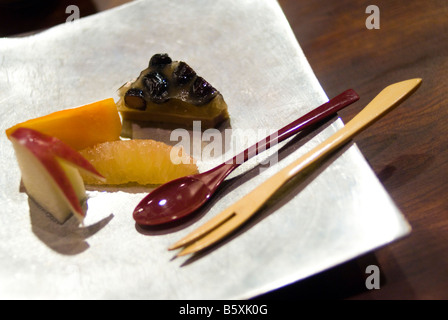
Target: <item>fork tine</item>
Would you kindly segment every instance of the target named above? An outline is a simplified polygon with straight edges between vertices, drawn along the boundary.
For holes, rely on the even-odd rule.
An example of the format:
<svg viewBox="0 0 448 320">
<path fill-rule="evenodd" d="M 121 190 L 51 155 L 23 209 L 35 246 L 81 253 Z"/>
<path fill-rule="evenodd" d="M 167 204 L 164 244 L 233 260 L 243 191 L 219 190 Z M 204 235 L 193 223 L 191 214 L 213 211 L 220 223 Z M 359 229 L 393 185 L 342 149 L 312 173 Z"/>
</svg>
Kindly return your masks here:
<svg viewBox="0 0 448 320">
<path fill-rule="evenodd" d="M 229 208 L 219 214 L 213 218 L 208 221 L 203 225 L 186 236 L 180 240 L 169 247 L 168 250 L 174 250 L 187 245 L 192 242 L 204 236 L 220 226 L 227 221 L 231 219 L 236 214 L 231 206 Z"/>
<path fill-rule="evenodd" d="M 269 197 L 284 183 L 287 176 L 284 171 L 279 173 L 253 190 L 244 197 L 218 214 L 196 230 L 191 233 L 168 248 L 170 251 L 185 246 L 189 246 L 188 250 L 186 249 L 180 252 L 183 256 L 187 252 L 195 252 L 209 246 L 222 238 L 231 232 L 258 211 Z M 198 239 L 199 242 L 192 244 L 190 244 Z"/>
<path fill-rule="evenodd" d="M 233 211 L 231 215 L 226 215 L 228 219 L 220 219 L 220 223 L 216 224 L 214 228 L 203 229 L 208 232 L 203 232 L 202 236 L 196 237 L 194 242 L 189 241 L 184 247 L 176 256 L 181 256 L 197 252 L 206 248 L 214 244 L 228 235 L 236 229 L 247 220 L 250 215 L 238 214 Z"/>
</svg>

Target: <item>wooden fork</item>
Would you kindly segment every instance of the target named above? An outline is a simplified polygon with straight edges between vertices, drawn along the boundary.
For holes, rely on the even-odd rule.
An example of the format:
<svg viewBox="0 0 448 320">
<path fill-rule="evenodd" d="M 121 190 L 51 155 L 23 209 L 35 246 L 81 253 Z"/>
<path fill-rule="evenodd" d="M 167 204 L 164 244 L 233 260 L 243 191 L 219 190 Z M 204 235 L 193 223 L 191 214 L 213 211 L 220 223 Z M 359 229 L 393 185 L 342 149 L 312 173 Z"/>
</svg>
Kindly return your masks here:
<svg viewBox="0 0 448 320">
<path fill-rule="evenodd" d="M 287 182 L 303 170 L 346 143 L 357 134 L 363 130 L 397 106 L 413 93 L 420 86 L 422 79 L 416 78 L 392 84 L 384 89 L 359 113 L 341 129 L 307 153 L 268 179 L 251 192 L 191 233 L 171 246 L 168 250 L 172 250 L 184 247 L 176 256 L 187 255 L 201 250 L 224 238 L 255 214 L 270 197 Z"/>
</svg>

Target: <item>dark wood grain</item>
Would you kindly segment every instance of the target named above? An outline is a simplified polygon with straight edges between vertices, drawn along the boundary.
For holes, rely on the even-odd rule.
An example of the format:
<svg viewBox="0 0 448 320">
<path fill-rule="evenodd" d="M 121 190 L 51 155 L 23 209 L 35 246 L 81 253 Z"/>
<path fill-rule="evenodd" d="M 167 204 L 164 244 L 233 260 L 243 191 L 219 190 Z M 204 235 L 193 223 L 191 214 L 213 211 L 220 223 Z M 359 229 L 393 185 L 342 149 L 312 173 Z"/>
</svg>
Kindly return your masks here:
<svg viewBox="0 0 448 320">
<path fill-rule="evenodd" d="M 413 227 L 412 235 L 374 252 L 384 280 L 380 290 L 364 291 L 347 297 L 355 299 L 448 299 L 448 137 L 447 75 L 448 69 L 448 3 L 442 0 L 420 1 L 366 1 L 342 0 L 338 1 L 318 0 L 309 1 L 279 0 L 299 42 L 325 91 L 330 96 L 349 87 L 355 89 L 361 96 L 359 108 L 363 106 L 384 87 L 394 82 L 416 77 L 424 79 L 421 87 L 408 101 L 354 140 L 391 196 Z M 375 4 L 380 10 L 380 30 L 368 30 L 364 24 L 368 15 L 364 11 L 369 4 Z M 349 108 L 339 113 L 346 123 L 359 109 L 355 108 Z"/>
<path fill-rule="evenodd" d="M 298 40 L 327 95 L 331 97 L 349 88 L 355 89 L 362 97 L 356 105 L 340 112 L 341 118 L 346 122 L 380 91 L 391 83 L 416 77 L 423 78 L 423 84 L 413 96 L 386 117 L 358 136 L 355 141 L 392 198 L 414 228 L 411 235 L 380 249 L 310 278 L 265 295 L 260 298 L 290 299 L 448 299 L 448 137 L 447 75 L 448 69 L 448 4 L 446 0 L 411 0 L 407 1 L 389 0 L 364 1 L 360 0 L 278 0 L 284 11 Z M 64 10 L 68 4 L 77 4 L 81 10 L 81 17 L 130 1 L 126 0 L 89 0 L 55 1 L 37 12 L 0 8 L 0 35 L 14 35 L 47 27 L 64 22 L 67 17 Z M 365 267 L 372 264 L 379 266 L 381 273 L 381 286 L 379 290 L 367 290 L 365 284 Z M 380 29 L 368 30 L 365 25 L 366 7 L 372 3 L 380 8 Z"/>
</svg>

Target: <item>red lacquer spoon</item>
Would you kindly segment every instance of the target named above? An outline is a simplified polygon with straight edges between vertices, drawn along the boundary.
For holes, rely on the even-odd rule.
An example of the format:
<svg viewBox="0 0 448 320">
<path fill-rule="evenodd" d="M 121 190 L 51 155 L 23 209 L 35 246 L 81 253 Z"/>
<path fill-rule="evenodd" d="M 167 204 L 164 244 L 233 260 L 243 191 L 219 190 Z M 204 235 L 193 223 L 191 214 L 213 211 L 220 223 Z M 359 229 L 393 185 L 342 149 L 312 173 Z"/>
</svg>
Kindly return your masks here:
<svg viewBox="0 0 448 320">
<path fill-rule="evenodd" d="M 218 188 L 221 183 L 230 173 L 240 165 L 254 156 L 281 142 L 295 134 L 309 127 L 330 116 L 359 99 L 358 95 L 354 90 L 350 89 L 332 99 L 257 143 L 250 147 L 233 158 L 210 170 L 202 173 L 177 179 L 160 186 L 147 195 L 137 206 L 133 213 L 134 220 L 140 225 L 153 226 L 175 221 L 188 215 L 194 212 L 207 202 Z"/>
</svg>

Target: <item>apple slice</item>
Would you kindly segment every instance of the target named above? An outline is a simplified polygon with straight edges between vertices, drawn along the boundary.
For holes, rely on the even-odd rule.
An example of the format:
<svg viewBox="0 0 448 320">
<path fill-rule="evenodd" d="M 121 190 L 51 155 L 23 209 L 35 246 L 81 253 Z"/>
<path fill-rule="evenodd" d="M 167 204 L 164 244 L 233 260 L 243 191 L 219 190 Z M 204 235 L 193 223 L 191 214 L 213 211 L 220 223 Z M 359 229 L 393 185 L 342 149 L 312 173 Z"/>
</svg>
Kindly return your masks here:
<svg viewBox="0 0 448 320">
<path fill-rule="evenodd" d="M 74 149 L 57 138 L 49 136 L 35 130 L 27 128 L 18 128 L 9 137 L 13 145 L 21 172 L 22 176 L 22 181 L 28 195 L 36 201 L 41 207 L 54 216 L 57 221 L 61 223 L 65 222 L 72 213 L 82 222 L 85 216 L 85 212 L 82 207 L 81 203 L 86 199 L 86 193 L 84 183 L 78 170 L 82 170 L 87 173 L 103 179 L 102 175 L 95 169 L 93 165 Z"/>
</svg>

